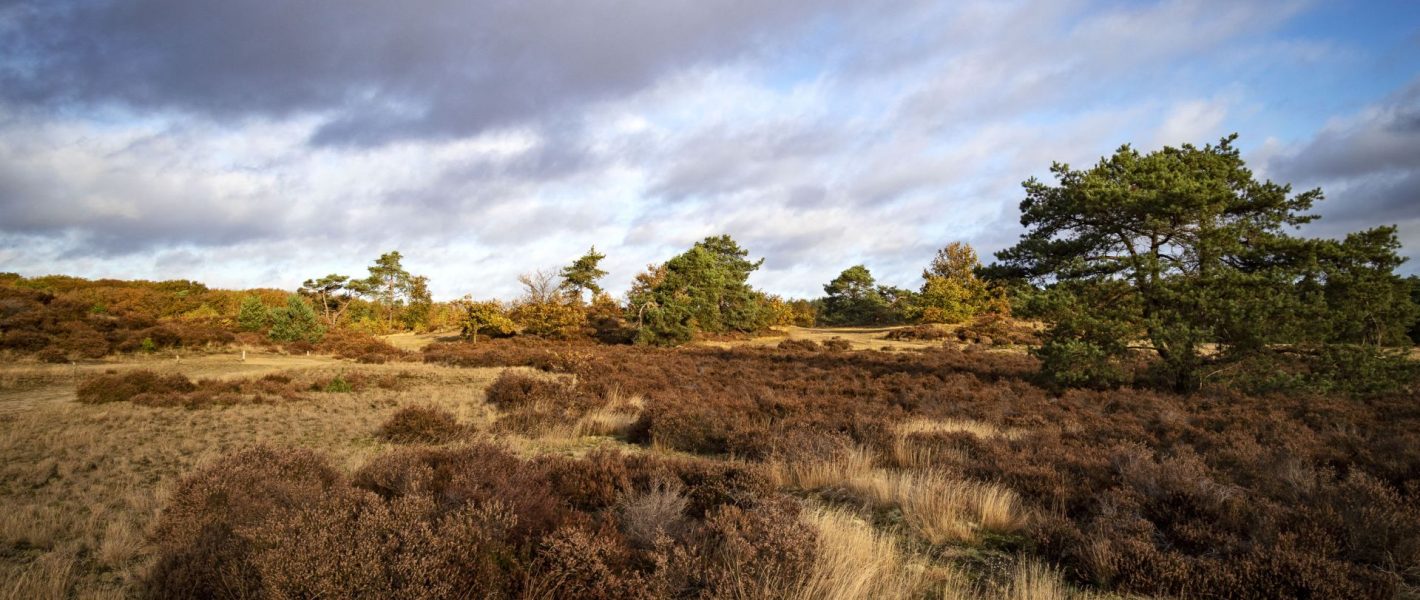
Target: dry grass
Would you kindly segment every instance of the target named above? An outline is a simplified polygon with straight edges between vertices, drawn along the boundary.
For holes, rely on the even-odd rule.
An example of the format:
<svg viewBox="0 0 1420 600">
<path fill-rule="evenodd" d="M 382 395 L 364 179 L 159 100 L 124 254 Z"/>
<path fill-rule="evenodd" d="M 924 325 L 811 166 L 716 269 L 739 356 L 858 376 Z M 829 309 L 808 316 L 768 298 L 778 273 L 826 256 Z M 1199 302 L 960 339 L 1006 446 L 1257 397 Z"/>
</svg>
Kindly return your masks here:
<svg viewBox="0 0 1420 600">
<path fill-rule="evenodd" d="M 75 558 L 58 553 L 48 553 L 22 568 L 9 581 L 6 587 L 0 590 L 6 599 L 21 600 L 60 600 L 68 598 L 74 584 Z"/>
<path fill-rule="evenodd" d="M 982 438 L 995 438 L 1016 439 L 1021 435 L 1020 431 L 1000 428 L 988 423 L 965 419 L 938 419 L 912 418 L 895 426 L 890 456 L 894 465 L 903 468 L 929 468 L 940 467 L 943 463 L 958 464 L 965 462 L 967 457 L 961 450 L 936 448 L 916 442 L 914 436 L 940 434 L 963 433 Z"/>
<path fill-rule="evenodd" d="M 625 437 L 631 426 L 638 420 L 645 405 L 644 398 L 638 395 L 625 393 L 619 388 L 614 388 L 609 392 L 606 405 L 589 412 L 577 421 L 573 433 L 577 436 L 602 436 Z"/>
<path fill-rule="evenodd" d="M 853 447 L 830 458 L 818 460 L 795 462 L 770 462 L 765 469 L 770 478 L 778 487 L 814 490 L 843 485 L 847 482 L 869 478 L 874 472 L 875 458 L 870 450 L 860 447 Z"/>
<path fill-rule="evenodd" d="M 1001 592 L 990 597 L 1002 600 L 1104 600 L 1116 597 L 1080 591 L 1065 583 L 1059 570 L 1034 560 L 1020 559 L 1015 564 L 1010 573 L 1010 579 Z"/>
<path fill-rule="evenodd" d="M 0 390 L 0 521 L 0 598 L 124 597 L 153 557 L 144 537 L 171 482 L 194 467 L 222 455 L 260 443 L 304 446 L 326 452 L 351 470 L 391 447 L 373 436 L 379 425 L 402 405 L 435 404 L 458 414 L 461 422 L 490 424 L 480 392 L 502 369 L 456 369 L 422 364 L 356 365 L 327 358 L 254 356 L 244 363 L 230 356 L 185 357 L 182 361 L 151 359 L 78 366 L 80 374 L 142 368 L 206 378 L 257 377 L 269 372 L 301 369 L 316 374 L 355 370 L 383 373 L 413 372 L 416 376 L 408 388 L 398 391 L 374 389 L 351 394 L 320 394 L 313 402 L 239 406 L 197 411 L 143 407 L 124 403 L 88 406 L 74 401 L 75 366 L 0 365 L 0 380 L 39 382 Z"/>
<path fill-rule="evenodd" d="M 815 528 L 818 535 L 816 558 L 803 587 L 795 597 L 805 600 L 901 599 L 917 597 L 926 586 L 926 562 L 905 553 L 894 538 L 849 513 L 838 510 L 818 509 L 805 512 L 804 519 Z"/>
<path fill-rule="evenodd" d="M 931 472 L 908 472 L 876 470 L 866 477 L 858 477 L 844 482 L 844 487 L 878 506 L 899 506 L 913 532 L 931 544 L 974 543 L 982 530 L 1002 533 L 1016 531 L 1025 523 L 1017 496 L 1009 490 L 995 484 L 956 480 Z"/>
<path fill-rule="evenodd" d="M 765 471 L 778 487 L 811 490 L 842 488 L 877 506 L 900 508 L 914 533 L 931 544 L 970 543 L 977 540 L 981 531 L 1005 533 L 1020 530 L 1025 521 L 1019 499 L 1014 492 L 995 484 L 960 480 L 932 470 L 904 471 L 874 468 L 875 459 L 871 451 L 861 447 L 854 447 L 827 459 L 790 463 L 778 462 L 767 464 Z"/>
</svg>

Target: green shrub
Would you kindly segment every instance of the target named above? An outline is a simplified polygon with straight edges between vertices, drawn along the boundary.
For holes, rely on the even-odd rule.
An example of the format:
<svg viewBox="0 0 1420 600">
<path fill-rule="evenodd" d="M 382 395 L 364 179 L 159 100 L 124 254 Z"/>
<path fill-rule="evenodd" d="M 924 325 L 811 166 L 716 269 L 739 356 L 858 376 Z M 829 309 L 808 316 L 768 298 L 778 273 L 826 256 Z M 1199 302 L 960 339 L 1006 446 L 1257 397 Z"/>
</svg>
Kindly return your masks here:
<svg viewBox="0 0 1420 600">
<path fill-rule="evenodd" d="M 324 336 L 324 328 L 319 324 L 318 317 L 308 302 L 296 295 L 288 296 L 287 305 L 282 308 L 274 309 L 269 312 L 270 330 L 268 335 L 272 340 L 280 342 L 302 342 L 313 343 L 319 341 Z"/>
</svg>

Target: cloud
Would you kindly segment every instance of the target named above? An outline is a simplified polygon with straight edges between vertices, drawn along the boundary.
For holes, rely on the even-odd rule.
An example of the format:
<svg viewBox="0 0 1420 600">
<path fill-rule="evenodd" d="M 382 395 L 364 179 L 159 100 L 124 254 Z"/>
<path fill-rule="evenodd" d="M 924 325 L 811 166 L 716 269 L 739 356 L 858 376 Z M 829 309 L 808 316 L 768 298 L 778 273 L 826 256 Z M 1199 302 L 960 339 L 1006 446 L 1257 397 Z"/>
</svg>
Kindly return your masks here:
<svg viewBox="0 0 1420 600">
<path fill-rule="evenodd" d="M 898 2 L 889 7 L 837 1 L 648 0 L 614 3 L 327 0 L 196 3 L 173 0 L 57 0 L 45 3 L 0 3 L 0 257 L 7 269 L 132 277 L 199 277 L 220 286 L 290 286 L 325 272 L 357 273 L 383 250 L 401 249 L 411 270 L 430 275 L 436 296 L 513 296 L 517 272 L 569 262 L 593 244 L 608 254 L 609 288 L 619 292 L 647 262 L 664 260 L 705 235 L 729 233 L 767 263 L 754 282 L 775 293 L 810 296 L 846 266 L 865 262 L 884 282 L 911 286 L 935 249 L 954 239 L 972 242 L 984 257 L 1014 241 L 1021 180 L 1046 174 L 1051 162 L 1089 163 L 1123 143 L 1203 143 L 1242 127 L 1272 93 L 1250 83 L 1260 72 L 1324 69 L 1336 43 L 1281 32 L 1304 5 L 1287 1 L 1244 3 L 1180 0 L 1145 3 L 1012 1 Z M 1402 216 L 1403 188 L 1414 187 L 1402 101 L 1328 124 L 1312 149 L 1278 143 L 1268 166 L 1328 174 L 1332 196 Z M 1348 149 L 1328 154 L 1324 135 Z"/>
<path fill-rule="evenodd" d="M 522 125 L 643 88 L 668 72 L 704 62 L 719 62 L 774 53 L 775 42 L 833 10 L 852 6 L 845 2 L 748 2 L 741 0 L 637 0 L 617 3 L 530 1 L 506 2 L 339 0 L 250 0 L 239 2 L 195 3 L 184 0 L 59 0 L 8 7 L 0 16 L 0 57 L 0 98 L 22 105 L 119 105 L 137 110 L 176 110 L 223 119 L 319 114 L 328 118 L 311 136 L 320 144 L 367 144 L 399 139 L 472 135 L 493 128 Z"/>
<path fill-rule="evenodd" d="M 1412 259 L 1403 269 L 1416 273 L 1420 256 L 1420 79 L 1416 79 L 1383 100 L 1354 114 L 1332 120 L 1312 137 L 1289 148 L 1270 148 L 1266 166 L 1268 176 L 1301 187 L 1321 186 L 1327 199 L 1316 208 L 1323 218 L 1308 229 L 1321 235 L 1338 236 L 1358 229 L 1391 224 L 1398 225 L 1404 253 Z"/>
</svg>

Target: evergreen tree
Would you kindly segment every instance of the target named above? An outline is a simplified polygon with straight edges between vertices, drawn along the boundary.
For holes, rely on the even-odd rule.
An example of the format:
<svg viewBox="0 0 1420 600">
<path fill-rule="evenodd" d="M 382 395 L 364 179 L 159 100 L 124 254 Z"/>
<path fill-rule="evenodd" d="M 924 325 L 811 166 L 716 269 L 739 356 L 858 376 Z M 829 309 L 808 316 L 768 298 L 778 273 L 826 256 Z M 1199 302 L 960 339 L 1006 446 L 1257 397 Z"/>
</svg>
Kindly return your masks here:
<svg viewBox="0 0 1420 600">
<path fill-rule="evenodd" d="M 879 325 L 894 321 L 891 303 L 884 295 L 868 269 L 862 265 L 856 265 L 846 269 L 830 282 L 824 285 L 825 297 L 823 303 L 822 319 L 828 324 L 841 325 Z"/>
<path fill-rule="evenodd" d="M 588 252 L 561 271 L 562 282 L 561 289 L 579 302 L 583 301 L 584 291 L 589 290 L 595 296 L 603 291 L 597 282 L 607 275 L 606 271 L 599 268 L 600 261 L 605 258 L 604 254 L 597 252 L 593 245 Z"/>
<path fill-rule="evenodd" d="M 1315 220 L 1307 211 L 1323 196 L 1319 189 L 1292 195 L 1290 186 L 1255 180 L 1233 145 L 1236 135 L 1202 148 L 1186 145 L 1144 154 L 1125 146 L 1089 170 L 1079 171 L 1057 163 L 1052 168 L 1057 186 L 1028 179 L 1021 220 L 1027 231 L 1018 244 L 997 254 L 1001 262 L 986 271 L 994 279 L 1024 278 L 1049 289 L 1037 299 L 1043 313 L 1053 324 L 1040 351 L 1045 375 L 1059 384 L 1106 383 L 1121 371 L 1120 362 L 1135 340 L 1144 340 L 1159 357 L 1153 372 L 1161 381 L 1177 389 L 1194 389 L 1229 363 L 1264 353 L 1280 344 L 1301 347 L 1345 342 L 1390 343 L 1413 321 L 1413 314 L 1402 302 L 1401 283 L 1392 271 L 1398 263 L 1394 228 L 1379 228 L 1356 234 L 1341 242 L 1303 239 L 1289 235 L 1286 230 Z M 1216 344 L 1219 352 L 1204 356 L 1204 344 Z"/>
<path fill-rule="evenodd" d="M 268 323 L 268 310 L 258 297 L 249 295 L 242 298 L 237 318 L 238 327 L 244 331 L 258 331 L 266 327 Z"/>
<path fill-rule="evenodd" d="M 298 295 L 291 295 L 288 299 L 285 307 L 270 310 L 271 328 L 268 335 L 273 341 L 288 342 L 301 341 L 314 343 L 320 340 L 324 333 L 324 328 L 320 325 L 318 316 L 308 302 Z"/>
<path fill-rule="evenodd" d="M 689 341 L 695 333 L 750 332 L 766 326 L 769 317 L 763 294 L 747 285 L 748 276 L 762 265 L 763 260 L 749 261 L 747 252 L 727 235 L 706 238 L 687 251 L 669 260 L 653 274 L 640 277 L 629 295 L 631 318 L 642 324 L 637 337 L 637 342 L 661 345 L 673 345 Z"/>
</svg>

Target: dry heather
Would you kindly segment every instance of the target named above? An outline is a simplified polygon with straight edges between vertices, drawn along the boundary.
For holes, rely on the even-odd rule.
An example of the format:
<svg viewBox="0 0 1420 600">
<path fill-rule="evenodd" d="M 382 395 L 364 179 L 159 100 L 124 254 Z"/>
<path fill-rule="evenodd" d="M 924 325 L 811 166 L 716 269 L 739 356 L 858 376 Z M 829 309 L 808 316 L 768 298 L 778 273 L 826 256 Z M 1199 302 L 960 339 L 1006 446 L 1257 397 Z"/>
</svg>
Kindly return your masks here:
<svg viewBox="0 0 1420 600">
<path fill-rule="evenodd" d="M 49 374 L 14 376 L 24 383 L 0 391 L 0 577 L 9 596 L 456 597 L 455 590 L 478 589 L 493 598 L 954 598 L 961 600 L 1164 596 L 1229 598 L 1412 596 L 1420 583 L 1420 410 L 1412 397 L 1354 398 L 1206 393 L 1188 397 L 1127 389 L 1051 394 L 1032 383 L 1033 360 L 1017 352 L 965 353 L 946 348 L 912 352 L 827 352 L 798 343 L 784 347 L 659 349 L 517 342 L 436 343 L 424 348 L 425 365 L 352 366 L 318 363 L 290 374 L 302 398 L 287 402 L 237 402 L 213 410 L 174 410 L 132 400 L 142 394 L 191 394 L 205 379 L 256 386 L 265 372 L 183 373 L 171 369 L 133 378 L 176 391 L 139 391 L 130 399 L 89 405 Z M 410 372 L 391 390 L 373 384 L 345 393 L 309 392 L 309 382 L 343 373 L 369 380 Z"/>
<path fill-rule="evenodd" d="M 799 346 L 685 349 L 678 351 L 573 345 L 552 347 L 497 343 L 480 346 L 434 345 L 424 355 L 431 363 L 527 365 L 562 373 L 563 388 L 545 396 L 572 420 L 598 407 L 608 389 L 639 395 L 645 407 L 625 438 L 643 447 L 762 464 L 771 478 L 810 500 L 867 512 L 876 525 L 895 526 L 937 552 L 962 544 L 988 556 L 1007 557 L 1022 553 L 1058 567 L 1059 576 L 1075 585 L 1133 594 L 1191 597 L 1273 598 L 1295 596 L 1381 598 L 1414 593 L 1420 579 L 1420 405 L 1404 394 L 1357 397 L 1310 395 L 1255 396 L 1214 390 L 1190 396 L 1131 389 L 1052 393 L 1032 383 L 1035 361 L 1017 352 L 965 353 L 948 348 L 915 352 L 822 352 Z M 991 570 L 992 558 L 968 567 L 992 582 L 1010 578 Z"/>
<path fill-rule="evenodd" d="M 363 391 L 344 393 L 309 392 L 309 401 L 234 404 L 215 410 L 180 410 L 121 402 L 90 404 L 76 402 L 75 388 L 86 372 L 104 376 L 104 367 L 80 366 L 77 377 L 70 365 L 0 365 L 0 372 L 23 372 L 26 386 L 0 389 L 0 515 L 0 598 L 129 598 L 155 557 L 148 532 L 178 478 L 196 467 L 258 443 L 296 445 L 325 452 L 342 469 L 354 468 L 391 447 L 374 436 L 378 426 L 403 405 L 434 404 L 458 414 L 463 422 L 486 425 L 480 391 L 498 371 L 444 368 L 414 364 L 357 367 L 316 357 L 253 357 L 244 363 L 230 356 L 221 364 L 210 358 L 136 362 L 165 377 L 177 373 L 193 380 L 214 379 L 259 380 L 264 372 L 289 372 L 298 382 L 367 375 L 371 380 L 406 373 L 400 389 L 390 390 L 371 385 Z M 130 370 L 131 363 L 107 363 L 121 372 Z"/>
</svg>

